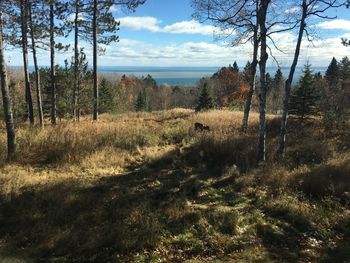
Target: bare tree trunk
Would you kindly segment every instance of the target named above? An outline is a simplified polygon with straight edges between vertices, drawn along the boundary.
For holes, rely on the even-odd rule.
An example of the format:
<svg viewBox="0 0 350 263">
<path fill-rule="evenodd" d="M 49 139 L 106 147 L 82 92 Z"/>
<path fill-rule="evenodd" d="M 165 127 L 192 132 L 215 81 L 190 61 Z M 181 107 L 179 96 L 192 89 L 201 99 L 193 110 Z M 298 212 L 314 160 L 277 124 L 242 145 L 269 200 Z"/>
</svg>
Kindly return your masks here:
<svg viewBox="0 0 350 263">
<path fill-rule="evenodd" d="M 3 27 L 2 12 L 0 9 L 0 71 L 1 85 L 1 89 L 3 101 L 4 117 L 6 125 L 7 136 L 8 156 L 8 160 L 12 160 L 14 157 L 16 149 L 16 142 L 15 133 L 11 100 L 8 87 L 7 78 L 7 74 L 6 70 L 4 54 L 3 33 Z"/>
<path fill-rule="evenodd" d="M 267 88 L 266 77 L 266 64 L 268 59 L 267 48 L 267 33 L 266 22 L 267 10 L 271 0 L 262 0 L 260 4 L 259 13 L 260 38 L 261 47 L 259 67 L 260 71 L 260 82 L 259 107 L 259 132 L 258 155 L 258 162 L 264 162 L 266 158 L 266 102 Z"/>
<path fill-rule="evenodd" d="M 54 0 L 50 0 L 50 51 L 51 71 L 51 122 L 54 126 L 56 124 L 57 114 L 56 91 L 56 82 L 55 61 L 55 40 L 54 35 L 55 31 L 54 18 Z"/>
<path fill-rule="evenodd" d="M 97 7 L 98 0 L 94 0 L 93 11 L 93 23 L 92 27 L 93 31 L 93 98 L 94 96 L 93 105 L 93 120 L 97 121 L 98 119 L 98 84 L 97 65 L 97 55 L 98 57 L 97 50 L 97 15 L 98 9 L 97 11 L 98 5 Z"/>
<path fill-rule="evenodd" d="M 78 39 L 79 33 L 79 28 L 78 24 L 79 14 L 79 0 L 76 0 L 75 5 L 75 19 L 74 24 L 75 22 L 74 35 L 74 80 L 73 101 L 73 117 L 75 121 L 79 121 L 78 112 L 77 114 L 78 109 L 79 99 L 79 64 L 79 56 L 78 43 L 79 37 Z"/>
<path fill-rule="evenodd" d="M 256 24 L 254 29 L 253 44 L 254 45 L 253 50 L 253 58 L 250 71 L 249 74 L 249 83 L 250 87 L 249 91 L 247 95 L 246 101 L 244 109 L 244 113 L 242 126 L 242 130 L 245 131 L 247 130 L 248 126 L 250 110 L 251 110 L 252 99 L 255 91 L 256 79 L 256 70 L 258 62 L 258 52 L 259 44 L 258 33 L 259 23 L 258 25 L 259 20 L 258 15 L 259 5 L 259 1 L 256 1 L 256 13 L 257 11 L 256 20 Z"/>
<path fill-rule="evenodd" d="M 41 127 L 44 127 L 44 120 L 42 104 L 41 88 L 39 67 L 37 61 L 36 42 L 34 34 L 34 28 L 32 16 L 32 6 L 29 0 L 28 5 L 29 22 L 30 28 L 30 32 L 32 44 L 33 59 L 35 70 L 36 93 L 37 97 L 37 104 L 38 110 L 39 122 Z"/>
<path fill-rule="evenodd" d="M 307 15 L 307 5 L 306 0 L 303 0 L 302 9 L 302 16 L 301 20 L 296 48 L 295 50 L 293 62 L 290 69 L 289 76 L 285 83 L 285 94 L 283 102 L 283 109 L 281 125 L 279 143 L 278 153 L 279 155 L 283 155 L 285 150 L 286 136 L 286 130 L 288 117 L 289 105 L 289 99 L 294 75 L 298 61 L 303 35 L 306 26 L 305 22 Z"/>
<path fill-rule="evenodd" d="M 31 92 L 30 81 L 28 67 L 28 44 L 27 33 L 28 29 L 27 20 L 27 5 L 26 0 L 21 0 L 21 26 L 22 42 L 23 64 L 24 69 L 25 91 L 26 103 L 27 105 L 28 117 L 31 125 L 34 125 L 34 117 L 33 104 Z"/>
</svg>

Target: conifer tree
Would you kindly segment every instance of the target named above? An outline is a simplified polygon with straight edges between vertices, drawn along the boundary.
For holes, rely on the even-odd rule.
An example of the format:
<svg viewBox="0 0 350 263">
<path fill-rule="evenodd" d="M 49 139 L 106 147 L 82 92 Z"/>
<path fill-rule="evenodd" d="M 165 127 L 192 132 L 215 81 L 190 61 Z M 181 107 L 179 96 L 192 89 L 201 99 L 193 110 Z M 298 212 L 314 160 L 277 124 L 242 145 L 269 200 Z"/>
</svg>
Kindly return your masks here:
<svg viewBox="0 0 350 263">
<path fill-rule="evenodd" d="M 20 0 L 19 4 L 20 8 L 21 33 L 21 43 L 22 47 L 23 63 L 24 70 L 25 90 L 25 94 L 27 106 L 28 116 L 29 120 L 32 125 L 34 124 L 34 114 L 32 97 L 31 92 L 31 88 L 29 76 L 28 53 L 28 0 Z"/>
<path fill-rule="evenodd" d="M 298 116 L 302 120 L 309 116 L 318 114 L 318 104 L 319 94 L 316 89 L 314 76 L 311 70 L 311 64 L 306 64 L 303 71 L 303 74 L 298 84 L 295 88 L 290 98 L 289 109 L 289 114 Z"/>
<path fill-rule="evenodd" d="M 236 61 L 235 60 L 232 67 L 234 72 L 239 73 L 239 69 L 238 65 Z"/>
<path fill-rule="evenodd" d="M 284 83 L 285 81 L 281 70 L 279 68 L 270 82 L 270 87 L 268 91 L 267 100 L 269 108 L 271 112 L 276 114 L 279 110 L 281 110 L 283 98 L 282 89 L 283 91 Z"/>
<path fill-rule="evenodd" d="M 198 104 L 196 108 L 197 113 L 199 111 L 213 109 L 214 107 L 214 100 L 209 92 L 207 83 L 205 83 L 202 90 L 200 95 L 199 98 Z"/>
<path fill-rule="evenodd" d="M 103 113 L 111 112 L 115 111 L 115 103 L 114 98 L 113 87 L 111 82 L 104 78 L 101 80 L 99 92 L 100 102 L 100 112 Z"/>
<path fill-rule="evenodd" d="M 91 23 L 90 29 L 92 33 L 90 40 L 93 46 L 93 114 L 93 120 L 98 120 L 98 115 L 99 101 L 98 94 L 99 96 L 98 87 L 98 73 L 97 69 L 98 65 L 98 50 L 102 51 L 100 44 L 107 45 L 113 42 L 119 41 L 119 37 L 115 34 L 119 29 L 119 23 L 114 17 L 111 8 L 114 5 L 118 5 L 123 7 L 129 10 L 135 10 L 138 6 L 143 4 L 146 0 L 91 0 L 91 4 L 88 9 L 89 20 Z M 88 26 L 85 30 L 89 30 Z"/>
<path fill-rule="evenodd" d="M 137 98 L 135 105 L 135 109 L 137 112 L 141 112 L 146 110 L 147 109 L 146 100 L 144 92 L 140 91 Z"/>
<path fill-rule="evenodd" d="M 337 61 L 333 56 L 333 58 L 325 73 L 325 78 L 331 88 L 333 87 L 335 88 L 339 82 L 340 75 L 340 71 L 339 66 Z"/>
<path fill-rule="evenodd" d="M 42 101 L 41 89 L 40 72 L 38 63 L 37 58 L 37 37 L 41 42 L 45 36 L 45 23 L 41 17 L 46 15 L 45 10 L 43 12 L 41 2 L 37 0 L 35 1 L 29 0 L 27 3 L 27 7 L 29 27 L 29 31 L 31 39 L 31 46 L 33 58 L 35 73 L 35 81 L 36 89 L 37 105 L 39 121 L 40 126 L 43 127 L 44 125 L 44 119 Z"/>
</svg>

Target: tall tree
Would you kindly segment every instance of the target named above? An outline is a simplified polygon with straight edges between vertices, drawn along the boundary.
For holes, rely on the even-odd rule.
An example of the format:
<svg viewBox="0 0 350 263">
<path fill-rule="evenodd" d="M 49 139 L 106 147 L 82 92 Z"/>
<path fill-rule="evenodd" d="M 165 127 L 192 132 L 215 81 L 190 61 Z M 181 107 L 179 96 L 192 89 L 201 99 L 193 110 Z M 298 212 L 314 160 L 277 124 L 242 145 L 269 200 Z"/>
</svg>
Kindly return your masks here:
<svg viewBox="0 0 350 263">
<path fill-rule="evenodd" d="M 271 0 L 262 0 L 260 1 L 258 17 L 260 32 L 260 60 L 259 62 L 260 80 L 259 109 L 259 131 L 258 154 L 258 161 L 261 162 L 265 161 L 266 157 L 265 155 L 266 147 L 265 143 L 266 137 L 266 100 L 268 85 L 267 87 L 266 74 L 266 64 L 268 59 L 267 46 L 267 17 L 269 5 L 271 4 Z"/>
<path fill-rule="evenodd" d="M 93 120 L 98 120 L 98 113 L 99 101 L 98 94 L 99 96 L 98 87 L 98 54 L 99 44 L 106 45 L 119 40 L 118 36 L 115 35 L 116 31 L 119 30 L 119 22 L 117 22 L 112 13 L 111 8 L 114 5 L 118 5 L 128 10 L 133 10 L 137 7 L 145 2 L 145 0 L 93 0 L 90 6 L 91 26 L 92 35 L 93 55 Z"/>
<path fill-rule="evenodd" d="M 325 12 L 330 9 L 342 6 L 343 4 L 336 0 L 300 0 L 301 4 L 299 8 L 301 12 L 300 17 L 298 20 L 299 26 L 299 31 L 295 49 L 293 61 L 290 69 L 288 78 L 285 84 L 285 94 L 283 104 L 283 109 L 278 150 L 278 155 L 283 155 L 285 150 L 286 138 L 287 124 L 289 108 L 289 99 L 291 91 L 291 86 L 293 81 L 295 70 L 297 66 L 299 58 L 302 40 L 303 40 L 304 32 L 308 33 L 308 26 L 310 26 L 307 22 L 314 17 L 326 19 L 330 19 L 331 17 L 326 16 Z"/>
<path fill-rule="evenodd" d="M 38 63 L 37 58 L 37 50 L 36 37 L 37 33 L 42 34 L 43 32 L 41 29 L 37 30 L 40 25 L 41 24 L 37 25 L 34 24 L 33 13 L 33 3 L 31 2 L 34 2 L 34 9 L 38 10 L 39 6 L 35 5 L 38 4 L 31 0 L 27 1 L 27 8 L 29 21 L 29 25 L 30 31 L 29 29 L 31 40 L 31 45 L 33 57 L 34 66 L 35 70 L 35 79 L 36 89 L 37 103 L 39 122 L 40 126 L 43 127 L 44 125 L 44 119 L 42 103 L 41 89 L 40 76 L 40 72 Z"/>
<path fill-rule="evenodd" d="M 4 115 L 6 126 L 7 135 L 8 157 L 9 160 L 13 159 L 16 149 L 16 141 L 14 125 L 12 108 L 10 95 L 8 87 L 7 75 L 5 61 L 4 53 L 3 32 L 3 20 L 2 3 L 0 3 L 0 74 L 1 88 L 3 103 Z"/>
<path fill-rule="evenodd" d="M 55 60 L 55 8 L 56 10 L 55 0 L 49 0 L 50 14 L 49 12 L 50 24 L 50 65 L 51 87 L 51 122 L 54 126 L 56 124 L 57 114 L 57 102 L 56 85 L 56 81 Z"/>
<path fill-rule="evenodd" d="M 28 54 L 28 37 L 27 39 L 28 33 L 28 0 L 20 0 L 19 4 L 20 4 L 21 29 L 22 46 L 23 62 L 24 73 L 25 89 L 25 95 L 27 106 L 28 116 L 29 120 L 32 125 L 34 124 L 34 114 L 32 97 L 31 92 L 31 88 L 29 75 Z"/>
</svg>

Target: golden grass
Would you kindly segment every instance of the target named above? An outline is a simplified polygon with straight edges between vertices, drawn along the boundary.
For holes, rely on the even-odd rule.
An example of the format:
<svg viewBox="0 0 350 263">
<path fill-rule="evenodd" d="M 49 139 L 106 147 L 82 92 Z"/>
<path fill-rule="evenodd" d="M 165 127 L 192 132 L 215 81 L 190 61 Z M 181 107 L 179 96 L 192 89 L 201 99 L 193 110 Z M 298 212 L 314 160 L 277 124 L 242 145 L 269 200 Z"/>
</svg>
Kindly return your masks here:
<svg viewBox="0 0 350 263">
<path fill-rule="evenodd" d="M 349 189 L 349 152 L 337 144 L 347 144 L 346 134 L 336 138 L 325 138 L 321 133 L 318 120 L 302 126 L 294 119 L 289 124 L 287 157 L 279 162 L 274 155 L 279 129 L 279 117 L 269 115 L 267 122 L 267 141 L 268 159 L 265 165 L 257 166 L 256 159 L 258 114 L 252 112 L 250 120 L 250 129 L 247 134 L 240 132 L 242 113 L 223 110 L 196 113 L 190 110 L 176 109 L 170 111 L 146 113 L 129 113 L 117 115 L 102 115 L 97 123 L 84 117 L 79 124 L 64 120 L 55 127 L 48 125 L 44 129 L 28 128 L 24 123 L 17 127 L 18 152 L 15 161 L 9 164 L 5 160 L 5 152 L 0 152 L 0 258 L 16 256 L 46 262 L 179 262 L 187 260 L 197 260 L 203 262 L 212 260 L 246 262 L 253 261 L 276 262 L 339 261 L 349 256 L 347 250 L 350 244 L 346 240 L 350 235 L 348 197 L 346 193 Z M 194 131 L 194 122 L 200 122 L 211 127 L 209 132 Z M 0 149 L 6 149 L 4 128 L 0 134 Z"/>
</svg>

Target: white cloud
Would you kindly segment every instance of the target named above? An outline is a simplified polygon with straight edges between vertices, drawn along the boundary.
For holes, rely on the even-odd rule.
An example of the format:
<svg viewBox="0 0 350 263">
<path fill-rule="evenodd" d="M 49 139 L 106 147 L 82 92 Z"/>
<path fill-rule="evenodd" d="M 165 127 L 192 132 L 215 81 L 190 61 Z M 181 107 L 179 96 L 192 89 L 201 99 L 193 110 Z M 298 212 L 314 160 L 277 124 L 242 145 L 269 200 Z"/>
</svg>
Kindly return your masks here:
<svg viewBox="0 0 350 263">
<path fill-rule="evenodd" d="M 129 17 L 124 17 L 117 20 L 120 21 L 120 27 L 123 28 L 123 27 L 128 28 L 134 30 L 148 30 L 154 32 L 159 32 L 161 28 L 160 29 L 159 23 L 160 25 L 161 21 L 154 17 L 147 17 L 149 16 L 141 17 L 135 17 L 127 16 Z"/>
<path fill-rule="evenodd" d="M 133 17 L 129 16 L 127 17 L 123 17 L 119 19 L 121 28 L 125 27 L 134 30 L 148 30 L 152 32 L 159 32 L 175 34 L 193 34 L 212 35 L 217 32 L 220 32 L 220 30 L 214 26 L 202 24 L 194 20 L 184 21 L 178 22 L 162 27 L 159 25 L 163 22 L 154 17 Z"/>
<path fill-rule="evenodd" d="M 215 30 L 215 27 L 208 25 L 204 25 L 194 20 L 190 20 L 192 21 L 183 21 L 179 22 L 169 25 L 165 26 L 162 31 L 164 32 L 178 34 L 182 33 L 189 34 L 195 34 L 212 35 Z"/>
<path fill-rule="evenodd" d="M 136 40 L 130 39 L 123 39 L 125 38 L 121 39 L 120 40 L 118 43 L 119 46 L 140 46 L 145 44 L 144 42 Z"/>
<path fill-rule="evenodd" d="M 322 22 L 316 25 L 316 27 L 323 29 L 334 30 L 343 30 L 350 31 L 350 20 L 340 19 L 336 19 L 334 20 Z"/>
</svg>

